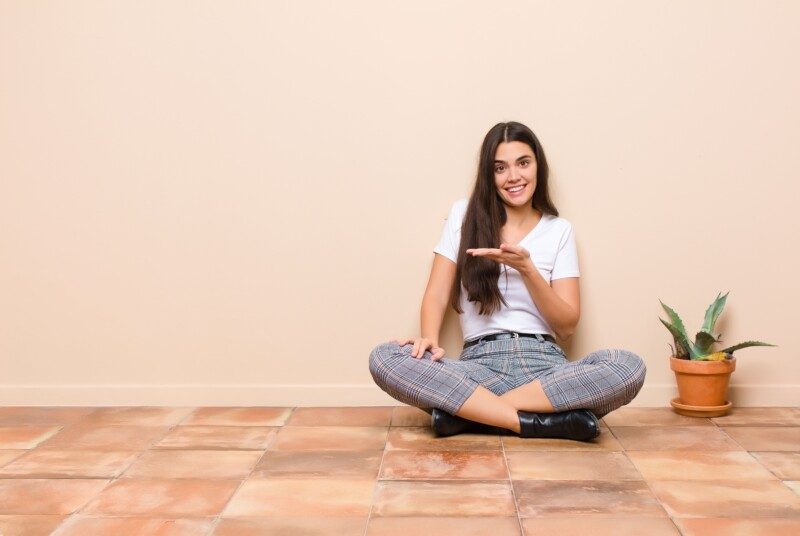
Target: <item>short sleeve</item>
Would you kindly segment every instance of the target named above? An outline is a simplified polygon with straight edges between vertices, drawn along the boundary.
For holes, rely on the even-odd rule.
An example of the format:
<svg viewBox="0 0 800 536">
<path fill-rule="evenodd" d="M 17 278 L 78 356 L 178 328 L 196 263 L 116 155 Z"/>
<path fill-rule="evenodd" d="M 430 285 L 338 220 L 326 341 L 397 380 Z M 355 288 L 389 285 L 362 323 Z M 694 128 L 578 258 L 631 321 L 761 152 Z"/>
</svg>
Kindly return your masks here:
<svg viewBox="0 0 800 536">
<path fill-rule="evenodd" d="M 562 236 L 556 256 L 551 274 L 551 280 L 570 277 L 580 277 L 575 235 L 571 224 L 568 224 L 568 228 Z"/>
<path fill-rule="evenodd" d="M 433 251 L 442 255 L 454 262 L 457 262 L 457 257 L 460 238 L 460 232 L 463 216 L 459 208 L 459 202 L 455 202 L 451 208 L 448 216 L 445 222 L 440 239 Z"/>
</svg>

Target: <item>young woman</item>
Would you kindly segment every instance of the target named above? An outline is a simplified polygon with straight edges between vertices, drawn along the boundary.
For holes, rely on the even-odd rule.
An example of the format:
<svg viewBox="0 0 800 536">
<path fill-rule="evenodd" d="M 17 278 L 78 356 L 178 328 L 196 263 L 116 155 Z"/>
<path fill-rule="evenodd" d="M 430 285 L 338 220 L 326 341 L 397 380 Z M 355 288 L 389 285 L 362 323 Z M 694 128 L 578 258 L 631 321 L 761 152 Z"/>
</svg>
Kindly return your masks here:
<svg viewBox="0 0 800 536">
<path fill-rule="evenodd" d="M 580 316 L 579 273 L 575 237 L 570 222 L 560 217 L 548 194 L 548 165 L 539 140 L 529 128 L 517 122 L 495 124 L 485 136 L 481 149 L 476 181 L 471 197 L 457 201 L 452 207 L 439 242 L 421 308 L 421 336 L 380 344 L 371 353 L 368 366 L 376 383 L 395 399 L 431 412 L 434 433 L 443 437 L 466 431 L 518 434 L 522 437 L 556 437 L 587 441 L 599 435 L 598 418 L 631 401 L 642 387 L 647 369 L 641 357 L 621 348 L 599 350 L 570 363 L 554 337 L 564 340 L 573 335 Z M 465 341 L 459 360 L 443 360 L 444 350 L 438 346 L 439 333 L 448 304 L 458 312 Z"/>
</svg>

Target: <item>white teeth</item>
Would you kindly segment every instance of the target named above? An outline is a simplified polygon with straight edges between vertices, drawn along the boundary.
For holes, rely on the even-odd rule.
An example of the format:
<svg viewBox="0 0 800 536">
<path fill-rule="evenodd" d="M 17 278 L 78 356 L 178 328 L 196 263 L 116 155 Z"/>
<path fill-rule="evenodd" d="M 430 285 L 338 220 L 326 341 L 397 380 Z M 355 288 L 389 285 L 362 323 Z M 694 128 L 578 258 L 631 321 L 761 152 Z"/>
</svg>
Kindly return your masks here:
<svg viewBox="0 0 800 536">
<path fill-rule="evenodd" d="M 510 189 L 507 191 L 513 192 L 517 192 L 523 189 L 524 187 L 524 185 L 518 187 Z"/>
</svg>

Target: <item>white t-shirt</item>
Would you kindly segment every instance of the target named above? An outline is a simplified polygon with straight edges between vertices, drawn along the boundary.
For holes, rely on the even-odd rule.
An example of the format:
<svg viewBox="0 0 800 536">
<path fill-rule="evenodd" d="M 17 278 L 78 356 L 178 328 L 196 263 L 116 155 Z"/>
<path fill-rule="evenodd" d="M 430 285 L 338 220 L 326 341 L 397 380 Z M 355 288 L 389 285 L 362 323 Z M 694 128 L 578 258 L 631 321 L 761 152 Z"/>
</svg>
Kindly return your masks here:
<svg viewBox="0 0 800 536">
<path fill-rule="evenodd" d="M 556 336 L 534 303 L 519 271 L 507 265 L 502 265 L 498 286 L 508 305 L 500 304 L 500 309 L 488 316 L 479 314 L 480 303 L 468 301 L 466 289 L 461 285 L 460 305 L 464 312 L 460 316 L 461 330 L 466 341 L 488 334 L 506 331 L 526 333 L 545 333 Z M 544 213 L 541 219 L 531 232 L 518 243 L 530 252 L 534 264 L 546 281 L 569 277 L 580 277 L 577 250 L 572 225 L 565 219 Z M 453 204 L 439 242 L 433 250 L 456 263 L 461 236 L 461 228 L 469 200 L 464 197 Z"/>
</svg>

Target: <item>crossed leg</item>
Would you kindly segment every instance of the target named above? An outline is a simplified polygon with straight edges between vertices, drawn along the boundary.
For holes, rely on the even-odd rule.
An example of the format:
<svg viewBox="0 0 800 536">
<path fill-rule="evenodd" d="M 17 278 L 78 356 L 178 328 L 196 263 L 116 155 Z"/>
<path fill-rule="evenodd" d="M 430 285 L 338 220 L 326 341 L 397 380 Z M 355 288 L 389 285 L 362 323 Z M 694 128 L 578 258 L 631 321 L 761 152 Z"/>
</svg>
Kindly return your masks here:
<svg viewBox="0 0 800 536">
<path fill-rule="evenodd" d="M 629 351 L 608 349 L 591 353 L 581 360 L 552 367 L 538 378 L 521 386 L 510 389 L 483 367 L 474 363 L 431 361 L 428 351 L 419 360 L 410 356 L 411 349 L 394 343 L 385 343 L 374 349 L 370 356 L 370 370 L 377 384 L 385 391 L 398 400 L 419 407 L 439 407 L 451 413 L 473 421 L 505 428 L 519 433 L 518 411 L 550 412 L 584 408 L 592 410 L 598 418 L 627 403 L 638 393 L 644 381 L 646 368 L 641 358 Z"/>
<path fill-rule="evenodd" d="M 432 361 L 430 352 L 426 351 L 420 359 L 409 356 L 412 348 L 394 343 L 385 343 L 375 348 L 370 355 L 370 371 L 377 385 L 394 398 L 407 404 L 423 408 L 436 407 L 475 422 L 502 427 L 519 433 L 520 425 L 517 410 L 540 411 L 552 411 L 552 407 L 538 381 L 516 388 L 490 368 L 474 361 Z"/>
</svg>

